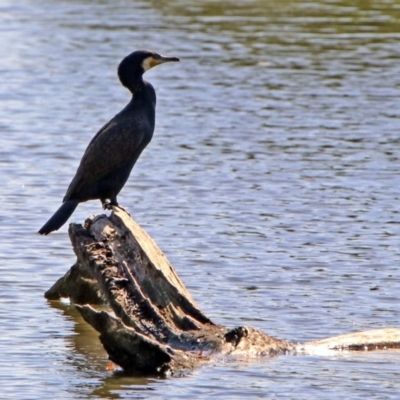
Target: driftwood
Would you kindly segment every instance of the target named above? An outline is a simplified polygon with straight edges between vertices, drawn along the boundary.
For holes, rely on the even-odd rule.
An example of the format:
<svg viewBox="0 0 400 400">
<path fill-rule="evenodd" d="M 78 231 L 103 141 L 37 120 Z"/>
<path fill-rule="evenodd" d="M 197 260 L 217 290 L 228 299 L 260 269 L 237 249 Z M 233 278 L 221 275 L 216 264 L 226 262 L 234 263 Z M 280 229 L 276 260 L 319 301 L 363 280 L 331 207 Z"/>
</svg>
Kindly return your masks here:
<svg viewBox="0 0 400 400">
<path fill-rule="evenodd" d="M 216 357 L 257 357 L 284 354 L 306 354 L 345 350 L 369 350 L 389 348 L 400 348 L 400 329 L 384 329 L 350 334 L 302 344 L 296 344 L 274 338 L 256 329 L 245 326 L 229 329 L 214 323 L 200 310 L 164 255 L 147 233 L 135 223 L 126 211 L 119 207 L 114 207 L 112 214 L 108 217 L 104 215 L 94 216 L 85 221 L 85 226 L 70 224 L 69 235 L 78 260 L 63 278 L 59 279 L 45 295 L 49 299 L 70 298 L 87 322 L 100 333 L 100 339 L 111 360 L 124 369 L 140 374 L 168 375 L 193 368 Z M 90 305 L 107 304 L 113 313 L 97 311 Z"/>
</svg>

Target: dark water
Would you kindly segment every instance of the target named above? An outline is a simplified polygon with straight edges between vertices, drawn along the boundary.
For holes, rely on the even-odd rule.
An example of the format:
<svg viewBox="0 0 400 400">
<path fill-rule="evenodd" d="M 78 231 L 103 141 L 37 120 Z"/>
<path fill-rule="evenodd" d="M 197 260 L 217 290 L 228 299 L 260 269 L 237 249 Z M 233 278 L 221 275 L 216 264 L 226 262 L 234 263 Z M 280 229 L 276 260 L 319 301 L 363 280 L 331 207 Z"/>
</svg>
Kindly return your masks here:
<svg viewBox="0 0 400 400">
<path fill-rule="evenodd" d="M 65 228 L 47 237 L 39 237 L 36 232 L 58 206 L 87 144 L 96 131 L 127 103 L 129 96 L 116 79 L 116 66 L 123 57 L 138 47 L 180 57 L 182 63 L 158 67 L 146 75 L 158 93 L 157 128 L 152 144 L 145 150 L 119 200 L 164 250 L 202 309 L 216 322 L 229 326 L 247 323 L 283 340 L 304 341 L 360 330 L 399 326 L 400 252 L 399 246 L 400 52 L 400 4 L 396 1 L 185 1 L 23 1 L 0 0 L 1 55 L 0 126 L 1 215 L 0 376 L 1 397 L 9 399 L 148 398 L 154 399 L 263 398 L 311 399 L 398 399 L 400 390 L 400 352 L 345 354 L 323 357 L 281 357 L 249 363 L 220 360 L 180 378 L 164 380 L 134 378 L 107 371 L 107 360 L 94 332 L 86 326 L 68 304 L 46 303 L 42 294 L 75 262 Z M 81 205 L 71 221 L 82 222 L 88 214 L 101 212 L 99 201 Z"/>
</svg>

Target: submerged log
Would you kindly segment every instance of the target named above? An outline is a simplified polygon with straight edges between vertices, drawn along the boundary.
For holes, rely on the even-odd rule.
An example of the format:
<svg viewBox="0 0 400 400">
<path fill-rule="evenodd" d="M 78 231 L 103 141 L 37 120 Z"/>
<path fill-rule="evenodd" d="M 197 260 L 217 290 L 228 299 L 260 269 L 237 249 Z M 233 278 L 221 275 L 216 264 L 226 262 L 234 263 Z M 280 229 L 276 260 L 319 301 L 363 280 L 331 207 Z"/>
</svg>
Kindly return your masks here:
<svg viewBox="0 0 400 400">
<path fill-rule="evenodd" d="M 400 347 L 400 329 L 371 331 L 301 344 L 296 344 L 274 338 L 256 329 L 245 326 L 229 329 L 214 323 L 202 312 L 189 293 L 164 255 L 149 235 L 121 207 L 115 207 L 110 216 L 100 215 L 89 218 L 84 225 L 70 224 L 69 234 L 77 259 L 76 263 L 45 295 L 49 300 L 69 296 L 85 320 L 100 333 L 100 339 L 111 360 L 126 370 L 141 374 L 152 374 L 167 375 L 193 368 L 217 356 L 254 357 L 293 353 L 312 353 L 321 349 L 351 350 Z M 104 311 L 97 311 L 90 305 L 107 304 L 116 316 Z"/>
</svg>

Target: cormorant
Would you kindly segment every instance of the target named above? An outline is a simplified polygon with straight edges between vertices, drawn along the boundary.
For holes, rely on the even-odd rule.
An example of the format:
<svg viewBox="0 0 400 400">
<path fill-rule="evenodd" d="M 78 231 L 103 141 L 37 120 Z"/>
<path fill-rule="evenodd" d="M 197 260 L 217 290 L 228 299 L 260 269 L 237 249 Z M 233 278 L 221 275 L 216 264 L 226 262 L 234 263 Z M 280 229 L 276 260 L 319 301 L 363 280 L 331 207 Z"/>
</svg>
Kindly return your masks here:
<svg viewBox="0 0 400 400">
<path fill-rule="evenodd" d="M 89 144 L 83 156 L 74 178 L 70 184 L 61 206 L 38 233 L 45 235 L 60 228 L 72 214 L 80 202 L 96 199 L 100 199 L 104 209 L 118 205 L 117 196 L 125 184 L 135 163 L 143 150 L 151 140 L 155 125 L 155 117 L 156 95 L 153 86 L 141 76 L 149 69 L 164 62 L 179 61 L 177 57 L 165 57 L 153 52 L 140 50 L 132 53 L 123 59 L 118 68 L 118 74 L 121 84 L 130 90 L 132 98 L 126 107 L 105 125 L 100 130 L 93 138 Z"/>
</svg>

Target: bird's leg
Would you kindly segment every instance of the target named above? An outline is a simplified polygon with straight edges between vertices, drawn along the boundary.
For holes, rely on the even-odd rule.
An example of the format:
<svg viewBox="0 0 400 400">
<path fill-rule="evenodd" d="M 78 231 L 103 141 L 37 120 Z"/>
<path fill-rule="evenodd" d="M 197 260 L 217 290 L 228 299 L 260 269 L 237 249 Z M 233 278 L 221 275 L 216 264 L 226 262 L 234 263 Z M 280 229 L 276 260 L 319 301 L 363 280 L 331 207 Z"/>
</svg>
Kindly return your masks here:
<svg viewBox="0 0 400 400">
<path fill-rule="evenodd" d="M 103 209 L 106 210 L 112 210 L 113 206 L 118 206 L 118 204 L 116 196 L 113 197 L 109 199 L 101 198 L 100 200 L 102 204 Z"/>
<path fill-rule="evenodd" d="M 126 208 L 124 208 L 118 204 L 116 196 L 110 199 L 112 200 L 108 203 L 112 206 L 110 207 L 114 206 L 119 208 L 125 212 L 129 215 L 131 215 L 124 209 Z"/>
<path fill-rule="evenodd" d="M 105 210 L 109 209 L 108 208 L 109 202 L 108 203 L 107 199 L 100 199 L 100 200 L 102 204 L 102 208 Z"/>
</svg>

